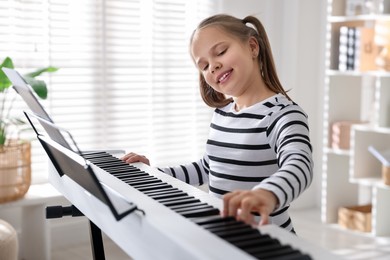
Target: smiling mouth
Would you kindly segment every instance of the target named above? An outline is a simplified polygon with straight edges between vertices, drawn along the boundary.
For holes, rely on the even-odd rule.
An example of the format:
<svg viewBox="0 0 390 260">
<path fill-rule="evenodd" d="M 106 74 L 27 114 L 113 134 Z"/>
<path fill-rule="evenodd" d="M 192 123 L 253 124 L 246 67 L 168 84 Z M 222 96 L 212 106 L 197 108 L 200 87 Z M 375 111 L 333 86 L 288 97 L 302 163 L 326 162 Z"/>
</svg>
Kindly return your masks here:
<svg viewBox="0 0 390 260">
<path fill-rule="evenodd" d="M 229 71 L 225 73 L 218 79 L 218 83 L 222 83 L 227 80 L 227 79 L 230 75 L 232 71 L 231 69 L 230 71 Z"/>
</svg>

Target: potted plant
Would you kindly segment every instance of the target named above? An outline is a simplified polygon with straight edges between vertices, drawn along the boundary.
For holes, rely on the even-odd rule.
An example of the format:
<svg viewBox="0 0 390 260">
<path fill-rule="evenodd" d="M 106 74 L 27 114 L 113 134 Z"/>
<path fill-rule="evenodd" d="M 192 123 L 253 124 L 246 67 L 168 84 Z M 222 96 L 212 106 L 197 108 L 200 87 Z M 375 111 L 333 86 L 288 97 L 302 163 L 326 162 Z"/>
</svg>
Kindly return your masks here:
<svg viewBox="0 0 390 260">
<path fill-rule="evenodd" d="M 12 84 L 2 70 L 3 67 L 14 68 L 13 60 L 7 56 L 0 66 L 0 203 L 17 199 L 23 197 L 30 185 L 31 181 L 31 146 L 29 140 L 23 140 L 19 137 L 19 133 L 22 129 L 21 126 L 25 125 L 25 121 L 19 117 L 15 117 L 11 113 L 14 101 L 16 97 L 13 93 L 9 93 Z M 40 69 L 38 69 L 22 76 L 32 88 L 39 98 L 46 99 L 48 91 L 44 81 L 35 78 L 45 72 L 54 72 L 59 69 L 50 66 Z"/>
</svg>

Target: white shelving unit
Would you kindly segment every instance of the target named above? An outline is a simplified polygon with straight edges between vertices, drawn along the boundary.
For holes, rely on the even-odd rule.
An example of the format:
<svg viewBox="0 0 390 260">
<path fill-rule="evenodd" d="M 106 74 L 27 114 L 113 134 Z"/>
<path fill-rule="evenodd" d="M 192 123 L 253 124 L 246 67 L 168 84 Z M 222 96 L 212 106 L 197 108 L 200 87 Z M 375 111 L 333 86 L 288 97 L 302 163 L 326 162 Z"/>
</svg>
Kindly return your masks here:
<svg viewBox="0 0 390 260">
<path fill-rule="evenodd" d="M 363 204 L 372 204 L 372 229 L 371 234 L 375 236 L 390 236 L 390 208 L 388 203 L 390 199 L 390 186 L 385 185 L 381 178 L 381 163 L 367 150 L 370 145 L 374 146 L 378 149 L 390 149 L 390 71 L 381 70 L 367 71 L 338 71 L 339 55 L 339 32 L 341 26 L 357 27 L 356 26 L 374 27 L 378 21 L 389 21 L 389 31 L 390 29 L 390 11 L 386 11 L 390 5 L 390 0 L 383 0 L 385 8 L 383 13 L 355 15 L 346 15 L 346 9 L 348 5 L 348 0 L 328 0 L 326 48 L 326 63 L 324 101 L 324 127 L 322 181 L 322 222 L 327 223 L 336 223 L 338 218 L 338 211 L 339 207 L 355 206 Z M 350 149 L 344 150 L 331 148 L 331 124 L 338 121 L 357 121 L 365 123 L 352 126 L 350 138 Z"/>
</svg>

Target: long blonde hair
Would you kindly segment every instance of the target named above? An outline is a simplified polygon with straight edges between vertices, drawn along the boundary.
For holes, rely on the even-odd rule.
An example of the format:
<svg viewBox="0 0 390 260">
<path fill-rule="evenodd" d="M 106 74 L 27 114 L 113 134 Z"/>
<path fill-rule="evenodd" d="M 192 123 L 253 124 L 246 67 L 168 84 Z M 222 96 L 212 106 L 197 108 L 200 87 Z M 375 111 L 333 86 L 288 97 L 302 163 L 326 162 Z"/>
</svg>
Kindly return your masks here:
<svg viewBox="0 0 390 260">
<path fill-rule="evenodd" d="M 276 93 L 281 93 L 290 99 L 280 82 L 276 70 L 270 44 L 265 30 L 261 22 L 255 16 L 248 16 L 243 19 L 242 20 L 232 16 L 224 14 L 218 14 L 205 19 L 198 26 L 193 33 L 190 40 L 190 45 L 192 45 L 193 37 L 197 31 L 210 26 L 216 26 L 231 35 L 244 42 L 248 41 L 251 37 L 255 37 L 258 43 L 259 47 L 258 61 L 260 70 L 259 73 L 261 74 L 265 84 L 269 89 Z M 207 105 L 211 107 L 223 107 L 232 101 L 232 99 L 227 97 L 222 93 L 216 91 L 209 85 L 208 85 L 201 72 L 199 75 L 199 81 L 200 91 L 202 98 Z M 251 24 L 254 28 L 246 25 Z"/>
</svg>

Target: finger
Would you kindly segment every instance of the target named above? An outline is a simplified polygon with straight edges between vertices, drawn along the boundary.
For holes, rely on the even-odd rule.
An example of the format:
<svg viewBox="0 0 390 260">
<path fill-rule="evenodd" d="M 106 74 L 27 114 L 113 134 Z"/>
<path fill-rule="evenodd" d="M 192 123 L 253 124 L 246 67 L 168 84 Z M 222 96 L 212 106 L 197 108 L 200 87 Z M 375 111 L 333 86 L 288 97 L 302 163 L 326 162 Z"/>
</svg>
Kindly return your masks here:
<svg viewBox="0 0 390 260">
<path fill-rule="evenodd" d="M 234 196 L 234 193 L 231 192 L 226 194 L 223 197 L 223 205 L 222 216 L 224 217 L 228 216 L 228 211 L 230 199 Z"/>
<path fill-rule="evenodd" d="M 233 197 L 230 200 L 228 206 L 228 216 L 231 216 L 237 218 L 239 214 L 239 210 L 241 209 L 241 203 L 243 199 L 245 196 L 245 191 L 237 191 L 239 192 L 235 192 Z"/>
<path fill-rule="evenodd" d="M 237 215 L 237 211 L 240 205 L 241 195 L 240 196 L 241 192 L 239 191 L 235 191 L 231 193 L 226 195 L 225 194 L 224 208 L 225 216 L 231 216 L 236 217 Z"/>
<path fill-rule="evenodd" d="M 251 213 L 254 209 L 255 205 L 255 200 L 252 198 L 254 197 L 247 196 L 241 200 L 241 209 L 238 219 L 248 224 L 253 224 L 254 220 L 253 214 Z"/>
<path fill-rule="evenodd" d="M 258 212 L 261 216 L 261 221 L 259 222 L 259 226 L 268 224 L 270 223 L 269 219 L 270 219 L 269 215 L 271 212 L 265 207 L 261 207 L 258 211 Z"/>
<path fill-rule="evenodd" d="M 259 222 L 259 226 L 265 225 L 269 224 L 269 215 L 264 213 L 262 213 L 261 216 L 261 221 Z"/>
</svg>

